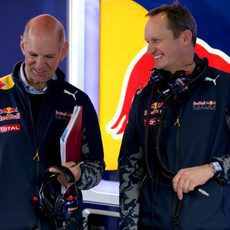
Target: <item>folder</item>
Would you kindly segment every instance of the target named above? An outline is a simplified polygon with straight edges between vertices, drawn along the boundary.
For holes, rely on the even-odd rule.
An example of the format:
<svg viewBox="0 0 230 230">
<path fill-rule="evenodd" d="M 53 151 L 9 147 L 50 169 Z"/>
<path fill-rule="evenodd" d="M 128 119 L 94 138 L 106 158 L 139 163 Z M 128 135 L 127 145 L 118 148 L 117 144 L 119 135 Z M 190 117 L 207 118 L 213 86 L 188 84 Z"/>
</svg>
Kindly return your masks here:
<svg viewBox="0 0 230 230">
<path fill-rule="evenodd" d="M 61 162 L 62 164 L 66 162 L 72 161 L 77 162 L 75 163 L 81 162 L 82 148 L 82 106 L 75 106 L 71 117 L 69 122 L 62 135 L 60 138 L 60 146 Z"/>
</svg>

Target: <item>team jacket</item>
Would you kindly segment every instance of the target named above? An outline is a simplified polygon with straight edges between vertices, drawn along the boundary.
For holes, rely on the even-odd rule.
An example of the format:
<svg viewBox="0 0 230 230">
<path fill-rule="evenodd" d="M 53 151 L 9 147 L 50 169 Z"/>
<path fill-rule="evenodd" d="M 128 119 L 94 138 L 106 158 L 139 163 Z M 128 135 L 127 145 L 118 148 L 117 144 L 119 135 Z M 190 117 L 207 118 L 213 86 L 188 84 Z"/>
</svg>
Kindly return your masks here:
<svg viewBox="0 0 230 230">
<path fill-rule="evenodd" d="M 159 169 L 154 156 L 154 150 L 147 159 L 144 153 L 145 145 L 145 128 L 147 117 L 147 110 L 150 93 L 146 86 L 138 90 L 134 98 L 130 112 L 129 119 L 123 138 L 119 159 L 120 196 L 121 222 L 120 226 L 122 230 L 151 229 L 169 230 L 173 229 L 188 230 L 230 230 L 230 133 L 229 125 L 230 103 L 230 77 L 227 73 L 208 67 L 190 93 L 180 105 L 167 105 L 161 142 L 161 147 L 164 152 L 163 160 L 165 165 L 171 170 L 176 171 L 183 168 L 203 165 L 215 161 L 219 161 L 224 170 L 218 178 L 212 179 L 200 187 L 210 195 L 200 193 L 197 189 L 184 195 L 179 217 L 179 224 L 175 227 L 174 223 L 175 219 L 175 211 L 177 204 L 177 194 L 173 191 L 172 182 L 168 183 L 165 179 L 159 176 Z M 149 129 L 153 128 L 155 124 L 154 115 L 160 110 L 163 105 L 157 97 L 153 97 L 151 104 L 149 124 Z"/>
<path fill-rule="evenodd" d="M 54 225 L 48 227 L 43 219 L 38 216 L 33 206 L 32 197 L 37 194 L 44 173 L 47 168 L 54 165 L 60 165 L 60 137 L 68 123 L 75 105 L 79 105 L 83 106 L 82 143 L 82 152 L 83 164 L 81 164 L 82 175 L 76 186 L 80 189 L 89 189 L 99 183 L 104 169 L 103 150 L 100 131 L 96 113 L 90 100 L 86 94 L 70 84 L 64 81 L 64 75 L 59 69 L 56 71 L 57 79 L 48 81 L 48 89 L 40 108 L 38 116 L 37 127 L 34 127 L 31 111 L 30 103 L 21 81 L 19 80 L 18 75 L 21 63 L 18 63 L 15 68 L 12 74 L 0 78 L 0 179 L 1 183 L 0 194 L 0 228 L 4 230 L 19 230 L 34 229 L 34 225 L 41 229 L 54 229 Z"/>
</svg>

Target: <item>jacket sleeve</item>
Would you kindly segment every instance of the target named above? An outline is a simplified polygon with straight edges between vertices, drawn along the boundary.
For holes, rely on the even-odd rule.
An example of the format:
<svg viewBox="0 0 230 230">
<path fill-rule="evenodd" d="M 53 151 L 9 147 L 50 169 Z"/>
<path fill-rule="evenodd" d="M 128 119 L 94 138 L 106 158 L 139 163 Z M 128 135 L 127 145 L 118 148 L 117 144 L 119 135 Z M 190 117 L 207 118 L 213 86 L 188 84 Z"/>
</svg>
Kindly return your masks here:
<svg viewBox="0 0 230 230">
<path fill-rule="evenodd" d="M 100 129 L 96 112 L 93 105 L 88 97 L 84 98 L 85 102 L 83 104 L 83 123 L 82 148 L 83 160 L 80 166 L 82 171 L 81 178 L 77 182 L 77 187 L 82 190 L 83 189 L 89 189 L 97 185 L 101 181 L 103 172 L 105 167 L 104 159 L 103 148 Z"/>
<path fill-rule="evenodd" d="M 142 166 L 143 154 L 138 136 L 136 118 L 135 103 L 133 103 L 130 111 L 129 120 L 123 138 L 119 158 L 118 168 L 120 185 L 120 215 L 121 213 L 120 229 L 123 230 L 129 229 L 130 230 L 136 230 L 138 221 L 139 211 L 139 191 L 143 176 L 143 171 L 144 171 Z"/>
<path fill-rule="evenodd" d="M 230 154 L 228 154 L 218 157 L 213 157 L 213 161 L 218 161 L 220 164 L 223 170 L 219 176 L 217 177 L 217 181 L 218 180 L 224 183 L 230 184 Z"/>
<path fill-rule="evenodd" d="M 220 90 L 222 99 L 223 101 L 227 100 L 227 106 L 225 106 L 229 109 L 225 109 L 225 122 L 227 129 L 228 133 L 227 131 L 229 145 L 228 146 L 229 152 L 225 153 L 221 156 L 217 156 L 212 158 L 212 161 L 218 161 L 220 164 L 223 170 L 219 176 L 216 179 L 223 183 L 225 183 L 230 184 L 230 108 L 230 102 L 229 100 L 230 94 L 229 90 L 228 93 L 222 95 L 223 91 Z M 228 73 L 228 78 L 226 75 L 225 78 L 226 80 L 230 78 L 230 76 Z M 228 82 L 225 82 L 225 85 L 229 85 L 229 79 Z"/>
</svg>

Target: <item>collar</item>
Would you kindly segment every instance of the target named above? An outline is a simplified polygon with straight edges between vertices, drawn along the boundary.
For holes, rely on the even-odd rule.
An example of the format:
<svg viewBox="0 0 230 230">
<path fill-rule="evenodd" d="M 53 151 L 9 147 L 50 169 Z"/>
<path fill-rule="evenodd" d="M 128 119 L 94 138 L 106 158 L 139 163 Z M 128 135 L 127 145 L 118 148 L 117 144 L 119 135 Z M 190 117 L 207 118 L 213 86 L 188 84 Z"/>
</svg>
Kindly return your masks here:
<svg viewBox="0 0 230 230">
<path fill-rule="evenodd" d="M 47 87 L 46 85 L 43 89 L 39 90 L 35 89 L 34 87 L 30 85 L 26 78 L 24 73 L 24 69 L 25 63 L 23 62 L 22 61 L 19 72 L 19 77 L 21 80 L 25 90 L 26 90 L 27 93 L 39 95 L 40 94 L 45 94 L 47 91 Z M 55 74 L 52 78 L 53 80 L 57 80 L 57 76 Z"/>
</svg>

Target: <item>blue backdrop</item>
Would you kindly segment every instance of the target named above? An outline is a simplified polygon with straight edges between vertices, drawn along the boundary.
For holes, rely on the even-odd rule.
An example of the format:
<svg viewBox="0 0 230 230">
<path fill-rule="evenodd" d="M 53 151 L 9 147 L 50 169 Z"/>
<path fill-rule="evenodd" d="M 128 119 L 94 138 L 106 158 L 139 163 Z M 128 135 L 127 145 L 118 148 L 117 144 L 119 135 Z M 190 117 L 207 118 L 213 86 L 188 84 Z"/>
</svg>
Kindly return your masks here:
<svg viewBox="0 0 230 230">
<path fill-rule="evenodd" d="M 68 20 L 68 0 L 1 0 L 0 3 L 0 66 L 0 76 L 3 76 L 11 72 L 13 67 L 15 63 L 23 59 L 20 48 L 20 35 L 23 33 L 26 22 L 31 18 L 39 14 L 47 13 L 52 15 L 58 18 L 64 25 L 67 30 L 68 26 L 67 27 Z M 67 72 L 67 59 L 61 63 L 61 69 Z"/>
<path fill-rule="evenodd" d="M 190 10 L 194 17 L 197 23 L 198 31 L 198 37 L 208 43 L 211 47 L 222 50 L 224 52 L 229 56 L 230 50 L 230 41 L 229 43 L 230 35 L 230 0 L 201 0 L 197 1 L 191 0 L 179 0 L 180 3 L 185 6 Z M 172 0 L 134 0 L 139 4 L 148 10 L 149 10 L 164 3 L 165 4 L 169 4 L 173 2 Z"/>
</svg>

